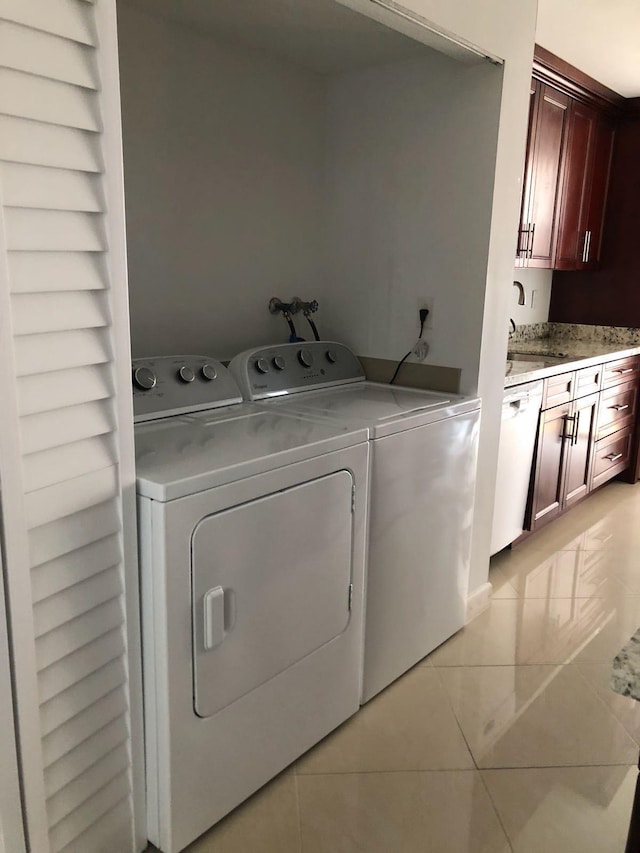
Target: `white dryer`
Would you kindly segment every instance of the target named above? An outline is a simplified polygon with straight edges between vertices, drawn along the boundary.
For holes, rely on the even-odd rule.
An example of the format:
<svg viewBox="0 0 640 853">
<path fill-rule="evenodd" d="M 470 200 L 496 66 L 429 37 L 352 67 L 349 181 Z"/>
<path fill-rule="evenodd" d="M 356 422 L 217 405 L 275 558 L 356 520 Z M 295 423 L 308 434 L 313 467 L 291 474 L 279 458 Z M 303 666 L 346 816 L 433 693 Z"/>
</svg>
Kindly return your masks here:
<svg viewBox="0 0 640 853">
<path fill-rule="evenodd" d="M 362 702 L 366 702 L 463 626 L 466 612 L 481 400 L 368 382 L 357 359 L 347 347 L 336 343 L 315 342 L 271 346 L 245 352 L 234 358 L 229 366 L 247 400 L 259 401 L 271 411 L 292 412 L 353 428 L 367 426 L 372 450 L 371 455 L 364 672 Z"/>
<path fill-rule="evenodd" d="M 178 852 L 357 710 L 361 691 L 368 443 L 366 431 L 244 403 L 233 379 L 219 362 L 202 357 L 184 356 L 137 360 L 133 372 L 142 603 L 148 812 L 148 837 L 164 853 Z"/>
</svg>

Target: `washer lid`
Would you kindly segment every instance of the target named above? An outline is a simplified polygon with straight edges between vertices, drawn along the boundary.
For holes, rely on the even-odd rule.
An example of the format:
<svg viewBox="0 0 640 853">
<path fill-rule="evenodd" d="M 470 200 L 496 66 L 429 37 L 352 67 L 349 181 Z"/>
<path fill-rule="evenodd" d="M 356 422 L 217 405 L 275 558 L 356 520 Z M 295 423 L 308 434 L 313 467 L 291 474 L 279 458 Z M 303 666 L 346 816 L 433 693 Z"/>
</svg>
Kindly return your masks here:
<svg viewBox="0 0 640 853">
<path fill-rule="evenodd" d="M 138 494 L 160 501 L 168 501 L 350 446 L 367 440 L 367 429 L 360 427 L 354 428 L 342 423 L 321 422 L 303 415 L 267 409 L 253 404 L 240 404 L 192 415 L 176 416 L 135 426 L 137 485 Z"/>
<path fill-rule="evenodd" d="M 358 426 L 368 426 L 371 438 L 381 437 L 480 408 L 480 399 L 367 382 L 305 393 L 288 398 L 277 398 L 261 404 L 280 411 L 296 412 L 304 415 L 343 422 L 354 428 Z"/>
</svg>

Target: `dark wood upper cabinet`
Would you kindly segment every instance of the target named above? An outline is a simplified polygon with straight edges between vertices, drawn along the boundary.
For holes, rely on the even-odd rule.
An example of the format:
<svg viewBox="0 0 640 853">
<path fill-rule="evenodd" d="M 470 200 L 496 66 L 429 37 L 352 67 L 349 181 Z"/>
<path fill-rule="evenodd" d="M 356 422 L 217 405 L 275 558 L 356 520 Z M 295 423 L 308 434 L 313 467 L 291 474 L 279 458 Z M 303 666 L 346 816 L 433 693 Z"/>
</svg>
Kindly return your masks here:
<svg viewBox="0 0 640 853">
<path fill-rule="evenodd" d="M 563 270 L 595 269 L 599 263 L 615 130 L 615 116 L 621 100 L 617 95 L 542 49 L 536 47 L 530 106 L 528 137 L 516 265 Z"/>
<path fill-rule="evenodd" d="M 530 112 L 529 137 L 518 249 L 518 261 L 521 266 L 549 268 L 553 264 L 557 235 L 559 191 L 562 175 L 561 171 L 567 120 L 570 104 L 569 97 L 534 79 L 532 83 L 532 100 Z"/>
<path fill-rule="evenodd" d="M 569 116 L 560 220 L 555 268 L 565 270 L 594 269 L 599 262 L 614 135 L 614 126 L 612 120 L 591 106 L 574 101 L 571 106 Z"/>
<path fill-rule="evenodd" d="M 589 239 L 588 248 L 585 259 L 578 265 L 577 269 L 591 270 L 599 267 L 602 257 L 602 249 L 605 219 L 607 209 L 608 197 L 616 129 L 616 123 L 610 116 L 600 115 L 597 125 L 594 152 L 594 157 L 591 169 L 591 193 L 586 224 L 589 232 Z"/>
</svg>

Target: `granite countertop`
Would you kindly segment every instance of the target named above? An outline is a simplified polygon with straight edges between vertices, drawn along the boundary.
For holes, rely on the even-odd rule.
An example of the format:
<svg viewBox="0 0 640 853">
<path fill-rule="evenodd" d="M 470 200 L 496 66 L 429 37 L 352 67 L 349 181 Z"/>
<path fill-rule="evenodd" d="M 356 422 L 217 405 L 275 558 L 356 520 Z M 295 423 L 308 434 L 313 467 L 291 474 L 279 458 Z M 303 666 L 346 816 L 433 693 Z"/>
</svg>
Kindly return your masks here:
<svg viewBox="0 0 640 853">
<path fill-rule="evenodd" d="M 514 343 L 510 341 L 509 350 L 515 357 L 507 361 L 504 388 L 559 374 L 573 369 L 592 366 L 601 363 L 623 357 L 640 354 L 640 345 L 636 343 L 613 343 L 594 340 L 566 339 L 555 337 Z"/>
<path fill-rule="evenodd" d="M 623 648 L 614 659 L 611 680 L 611 685 L 614 691 L 624 696 L 628 696 L 640 702 L 640 628 Z"/>
</svg>

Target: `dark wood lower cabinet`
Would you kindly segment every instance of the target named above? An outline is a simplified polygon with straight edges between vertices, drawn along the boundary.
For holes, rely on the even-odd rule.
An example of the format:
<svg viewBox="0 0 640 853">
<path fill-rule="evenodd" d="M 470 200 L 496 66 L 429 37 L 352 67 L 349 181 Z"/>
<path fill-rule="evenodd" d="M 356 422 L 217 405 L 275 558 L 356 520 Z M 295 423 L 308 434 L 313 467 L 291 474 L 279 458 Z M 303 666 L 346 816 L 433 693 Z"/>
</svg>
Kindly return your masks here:
<svg viewBox="0 0 640 853">
<path fill-rule="evenodd" d="M 597 423 L 599 394 L 595 393 L 572 402 L 553 407 L 541 413 L 528 529 L 534 530 L 551 520 L 585 496 L 590 489 L 592 454 Z"/>
<path fill-rule="evenodd" d="M 566 439 L 569 443 L 569 448 L 567 454 L 563 509 L 568 508 L 587 495 L 590 489 L 593 443 L 597 425 L 599 394 L 596 393 L 577 400 L 573 403 L 571 417 L 571 433 L 570 438 Z"/>
<path fill-rule="evenodd" d="M 640 381 L 637 375 L 640 371 L 640 356 L 633 356 L 602 365 L 566 373 L 546 379 L 536 444 L 528 504 L 524 527 L 525 531 L 535 531 L 587 496 L 591 491 L 632 466 L 634 475 L 640 468 L 638 445 L 640 441 Z M 584 395 L 585 389 L 603 388 Z"/>
<path fill-rule="evenodd" d="M 572 407 L 572 403 L 565 403 L 542 412 L 540 418 L 530 510 L 527 529 L 534 530 L 553 519 L 561 513 L 564 494 L 564 478 L 566 466 L 568 428 Z"/>
</svg>

